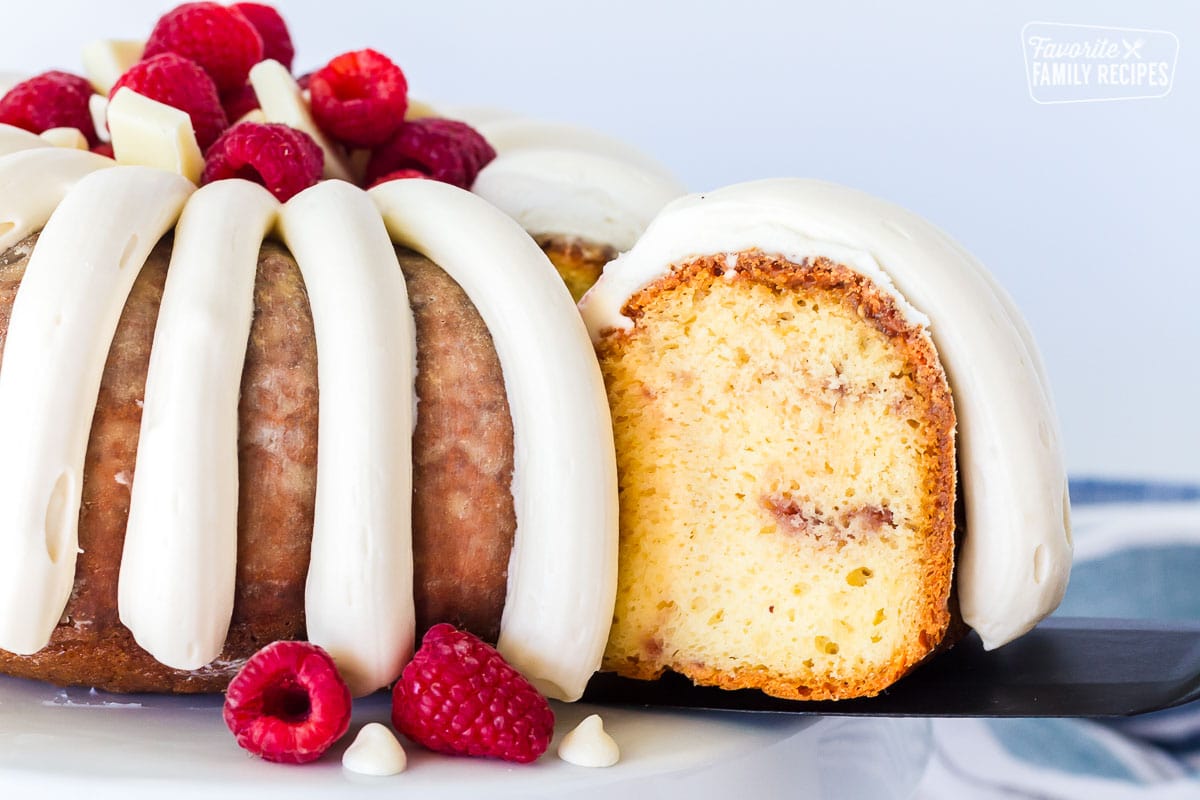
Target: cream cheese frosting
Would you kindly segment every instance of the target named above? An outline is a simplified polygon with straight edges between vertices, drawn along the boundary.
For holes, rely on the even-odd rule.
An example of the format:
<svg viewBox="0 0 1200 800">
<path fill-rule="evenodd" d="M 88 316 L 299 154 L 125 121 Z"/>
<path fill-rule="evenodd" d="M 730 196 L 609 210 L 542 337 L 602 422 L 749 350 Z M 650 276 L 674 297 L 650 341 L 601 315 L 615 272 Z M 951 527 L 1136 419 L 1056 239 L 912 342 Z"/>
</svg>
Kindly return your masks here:
<svg viewBox="0 0 1200 800">
<path fill-rule="evenodd" d="M 474 194 L 433 181 L 407 180 L 386 183 L 370 191 L 394 241 L 423 254 L 449 274 L 471 298 L 490 332 L 502 367 L 514 427 L 514 471 L 512 487 L 518 528 L 509 562 L 508 585 L 498 645 L 500 652 L 545 694 L 563 700 L 576 700 L 599 665 L 607 639 L 615 600 L 617 560 L 617 486 L 610 415 L 600 372 L 585 330 L 562 281 L 538 246 L 508 217 Z"/>
<path fill-rule="evenodd" d="M 0 156 L 23 150 L 51 147 L 50 143 L 43 139 L 38 135 L 7 124 L 0 124 Z"/>
<path fill-rule="evenodd" d="M 119 617 L 141 647 L 165 665 L 181 670 L 196 670 L 221 655 L 234 606 L 238 519 L 238 408 L 242 375 L 253 311 L 253 293 L 261 242 L 276 220 L 279 203 L 262 187 L 244 180 L 224 180 L 197 190 L 185 208 L 178 224 L 151 353 L 118 589 Z"/>
<path fill-rule="evenodd" d="M 415 635 L 411 514 L 412 472 L 411 445 L 415 420 L 414 383 L 416 368 L 415 326 L 400 265 L 378 211 L 364 191 L 341 181 L 324 181 L 291 198 L 280 211 L 280 233 L 300 267 L 310 299 L 318 356 L 319 413 L 316 507 L 305 607 L 309 639 L 331 653 L 355 697 L 391 684 L 411 656 Z"/>
<path fill-rule="evenodd" d="M 667 203 L 682 194 L 683 188 L 673 180 L 626 161 L 581 150 L 541 148 L 522 148 L 499 156 L 481 171 L 471 189 L 515 219 L 530 233 L 570 235 L 610 245 L 621 251 L 631 247 L 656 213 Z"/>
<path fill-rule="evenodd" d="M 96 171 L 80 180 L 50 217 L 30 259 L 14 303 L 0 376 L 0 441 L 5 442 L 6 458 L 0 460 L 0 610 L 0 648 L 21 654 L 32 654 L 46 645 L 66 606 L 74 581 L 84 460 L 103 369 L 111 342 L 128 294 L 150 250 L 174 223 L 194 186 L 178 175 L 141 167 L 118 167 Z"/>
<path fill-rule="evenodd" d="M 693 257 L 758 249 L 795 261 L 824 254 L 858 270 L 893 294 L 908 320 L 927 325 L 951 384 L 959 425 L 959 473 L 965 496 L 967 523 L 956 578 L 962 615 L 988 648 L 998 647 L 1029 630 L 1060 603 L 1069 576 L 1071 552 L 1064 466 L 1057 423 L 1041 363 L 1030 333 L 1010 301 L 973 257 L 933 225 L 897 206 L 844 187 L 813 180 L 783 179 L 741 184 L 675 201 L 661 212 L 632 250 L 609 264 L 597 285 L 581 300 L 580 307 L 592 337 L 634 325 L 620 310 L 632 295 Z"/>
<path fill-rule="evenodd" d="M 0 253 L 38 230 L 43 226 L 71 188 L 86 176 L 98 170 L 115 167 L 116 163 L 110 159 L 88 152 L 49 146 L 44 140 L 41 147 L 19 150 L 0 157 Z"/>
</svg>

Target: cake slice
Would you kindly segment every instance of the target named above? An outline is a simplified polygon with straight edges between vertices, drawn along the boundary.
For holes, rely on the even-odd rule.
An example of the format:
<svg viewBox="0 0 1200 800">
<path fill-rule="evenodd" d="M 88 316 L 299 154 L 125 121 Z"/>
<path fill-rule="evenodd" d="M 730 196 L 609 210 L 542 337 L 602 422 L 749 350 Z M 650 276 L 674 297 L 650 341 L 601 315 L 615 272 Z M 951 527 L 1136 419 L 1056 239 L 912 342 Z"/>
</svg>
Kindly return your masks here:
<svg viewBox="0 0 1200 800">
<path fill-rule="evenodd" d="M 827 183 L 785 180 L 746 184 L 677 201 L 666 208 L 632 250 L 612 263 L 581 305 L 600 357 L 614 420 L 620 491 L 620 572 L 614 621 L 604 667 L 631 677 L 654 678 L 669 668 L 710 686 L 760 688 L 773 695 L 801 699 L 834 699 L 878 694 L 944 643 L 954 626 L 956 426 L 964 433 L 957 457 L 970 523 L 957 585 L 971 622 L 992 646 L 1027 630 L 1061 598 L 1070 558 L 1062 468 L 1052 411 L 1022 326 L 972 260 L 932 227 L 900 209 Z"/>
</svg>

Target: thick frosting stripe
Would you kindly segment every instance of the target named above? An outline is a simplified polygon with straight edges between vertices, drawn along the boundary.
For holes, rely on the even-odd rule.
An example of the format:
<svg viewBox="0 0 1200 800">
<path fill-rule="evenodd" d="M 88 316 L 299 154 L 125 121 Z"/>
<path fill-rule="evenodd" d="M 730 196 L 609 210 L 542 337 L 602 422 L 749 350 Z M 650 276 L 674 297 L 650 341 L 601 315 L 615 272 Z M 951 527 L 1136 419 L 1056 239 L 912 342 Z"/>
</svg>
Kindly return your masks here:
<svg viewBox="0 0 1200 800">
<path fill-rule="evenodd" d="M 274 224 L 279 204 L 264 188 L 245 180 L 224 180 L 207 186 L 194 193 L 179 220 L 151 354 L 118 590 L 119 617 L 141 647 L 166 666 L 189 671 L 211 662 L 221 653 L 231 619 L 235 593 L 238 505 L 238 408 L 241 380 L 253 311 L 253 293 L 261 241 Z"/>
<path fill-rule="evenodd" d="M 52 147 L 51 143 L 38 135 L 17 127 L 6 124 L 0 123 L 0 156 L 24 150 Z"/>
<path fill-rule="evenodd" d="M 885 288 L 894 285 L 911 320 L 929 314 L 931 334 L 950 381 L 959 420 L 959 472 L 966 499 L 967 528 L 956 577 L 963 619 L 978 631 L 987 647 L 997 647 L 1027 631 L 1056 606 L 1065 590 L 1071 562 L 1068 511 L 1064 496 L 1065 473 L 1054 414 L 1037 352 L 1026 326 L 982 266 L 941 231 L 909 211 L 850 189 L 814 180 L 784 179 L 747 183 L 680 199 L 663 210 L 633 249 L 608 265 L 601 280 L 579 304 L 593 337 L 633 324 L 619 312 L 627 298 L 691 257 L 756 248 L 793 259 L 832 254 L 878 281 L 881 268 Z"/>
<path fill-rule="evenodd" d="M 502 154 L 481 171 L 471 190 L 498 207 L 531 233 L 572 235 L 613 246 L 619 250 L 629 249 L 662 206 L 683 194 L 683 188 L 674 180 L 626 161 L 592 152 L 543 148 L 529 148 Z"/>
<path fill-rule="evenodd" d="M 355 695 L 367 694 L 394 681 L 411 655 L 415 633 L 411 517 L 411 438 L 414 424 L 415 330 L 403 276 L 386 229 L 369 197 L 351 184 L 327 180 L 295 196 L 280 211 L 280 232 L 300 267 L 310 298 L 317 345 L 319 393 L 318 461 L 315 520 L 306 596 L 308 638 L 331 653 Z"/>
<path fill-rule="evenodd" d="M 566 289 L 544 254 L 516 223 L 482 199 L 451 186 L 430 181 L 409 180 L 386 183 L 370 191 L 395 241 L 430 258 L 461 285 L 489 328 L 503 371 L 513 421 L 515 458 L 512 487 L 518 528 L 509 564 L 508 587 L 498 646 L 501 653 L 549 696 L 567 700 L 577 699 L 599 664 L 607 639 L 616 592 L 617 524 L 616 470 L 610 416 L 602 379 L 586 333 Z"/>
<path fill-rule="evenodd" d="M 78 545 L 78 519 L 87 442 L 108 351 L 128 294 L 150 250 L 174 223 L 194 186 L 178 175 L 141 167 L 104 169 L 83 178 L 59 205 L 42 232 L 16 296 L 0 373 L 0 441 L 4 442 L 6 458 L 0 460 L 0 610 L 0 649 L 30 655 L 45 646 L 62 615 L 72 589 Z"/>
<path fill-rule="evenodd" d="M 113 160 L 85 151 L 51 147 L 25 149 L 0 157 L 0 254 L 42 227 L 70 189 L 83 177 L 97 170 L 117 166 Z"/>
</svg>

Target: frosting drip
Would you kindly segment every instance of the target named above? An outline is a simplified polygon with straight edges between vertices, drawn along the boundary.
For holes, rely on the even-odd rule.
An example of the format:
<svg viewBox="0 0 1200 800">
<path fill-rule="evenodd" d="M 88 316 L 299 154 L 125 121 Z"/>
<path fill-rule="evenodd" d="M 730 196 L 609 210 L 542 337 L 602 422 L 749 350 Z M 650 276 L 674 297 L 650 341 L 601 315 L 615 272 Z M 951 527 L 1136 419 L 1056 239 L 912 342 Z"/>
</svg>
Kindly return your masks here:
<svg viewBox="0 0 1200 800">
<path fill-rule="evenodd" d="M 570 235 L 610 245 L 620 250 L 631 247 L 656 213 L 667 203 L 684 192 L 679 184 L 655 171 L 612 157 L 582 150 L 539 148 L 521 148 L 500 155 L 480 172 L 471 190 L 515 219 L 530 233 Z"/>
<path fill-rule="evenodd" d="M 412 471 L 411 440 L 414 424 L 415 328 L 403 276 L 387 231 L 367 194 L 342 181 L 324 181 L 293 197 L 280 211 L 280 233 L 298 263 L 308 291 L 317 342 L 319 395 L 318 454 L 315 518 L 305 605 L 309 639 L 329 651 L 356 697 L 391 684 L 411 656 L 415 635 L 411 515 Z"/>
<path fill-rule="evenodd" d="M 611 423 L 603 382 L 585 330 L 562 281 L 544 254 L 513 220 L 471 193 L 433 181 L 408 180 L 386 183 L 370 191 L 395 241 L 425 255 L 448 273 L 468 293 L 491 332 L 503 371 L 513 421 L 515 458 L 512 484 L 517 522 L 498 650 L 545 694 L 559 699 L 576 700 L 598 667 L 608 635 L 615 600 L 617 560 L 617 487 Z"/>
<path fill-rule="evenodd" d="M 22 654 L 32 654 L 46 645 L 65 608 L 74 580 L 84 459 L 103 368 L 125 300 L 150 250 L 173 224 L 194 187 L 180 176 L 147 168 L 123 167 L 97 171 L 80 180 L 51 216 L 34 251 L 15 300 L 0 375 L 0 441 L 5 442 L 6 458 L 0 460 L 0 610 L 0 648 Z"/>
<path fill-rule="evenodd" d="M 42 147 L 13 152 L 0 158 L 0 253 L 42 228 L 70 189 L 84 177 L 98 170 L 116 166 L 113 160 L 88 152 L 51 147 Z"/>
<path fill-rule="evenodd" d="M 265 189 L 244 180 L 217 181 L 196 192 L 185 208 L 178 225 L 151 354 L 118 590 L 119 616 L 141 647 L 163 664 L 182 670 L 198 669 L 220 655 L 231 620 L 235 590 L 238 513 L 238 399 L 253 310 L 253 292 L 261 242 L 274 222 L 279 204 Z"/>
</svg>

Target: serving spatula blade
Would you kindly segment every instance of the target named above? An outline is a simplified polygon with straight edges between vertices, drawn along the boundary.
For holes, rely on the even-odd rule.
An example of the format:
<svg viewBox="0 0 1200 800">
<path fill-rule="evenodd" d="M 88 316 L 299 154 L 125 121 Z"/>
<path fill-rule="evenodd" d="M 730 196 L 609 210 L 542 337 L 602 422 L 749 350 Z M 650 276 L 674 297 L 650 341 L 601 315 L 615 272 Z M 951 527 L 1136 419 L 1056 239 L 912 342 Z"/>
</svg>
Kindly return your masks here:
<svg viewBox="0 0 1200 800">
<path fill-rule="evenodd" d="M 830 715 L 962 717 L 1097 717 L 1133 715 L 1174 706 L 1200 698 L 1200 622 L 1191 623 L 1081 618 L 1050 618 L 1019 639 L 994 651 L 985 651 L 974 632 L 947 652 L 941 653 L 876 697 L 837 701 L 791 701 L 769 697 L 756 690 L 727 690 L 693 686 L 689 680 L 671 673 L 656 681 L 634 681 L 606 673 L 595 675 L 584 697 L 586 703 Z"/>
</svg>

